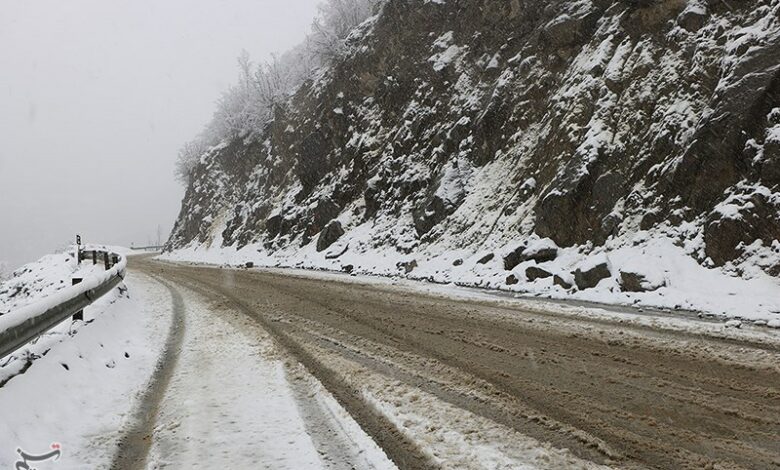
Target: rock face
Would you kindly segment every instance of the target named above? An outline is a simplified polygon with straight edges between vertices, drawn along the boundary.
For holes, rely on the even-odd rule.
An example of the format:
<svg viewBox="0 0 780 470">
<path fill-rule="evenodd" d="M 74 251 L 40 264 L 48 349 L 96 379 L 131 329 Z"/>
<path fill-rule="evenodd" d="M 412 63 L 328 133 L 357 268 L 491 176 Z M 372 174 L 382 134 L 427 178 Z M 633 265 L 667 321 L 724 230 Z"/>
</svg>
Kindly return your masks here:
<svg viewBox="0 0 780 470">
<path fill-rule="evenodd" d="M 559 247 L 603 245 L 610 238 L 627 240 L 637 230 L 660 230 L 681 242 L 702 238 L 704 244 L 690 253 L 699 261 L 720 265 L 745 259 L 755 241 L 767 250 L 780 235 L 780 0 L 710 1 L 699 0 L 615 1 L 588 0 L 464 1 L 431 2 L 389 0 L 379 12 L 350 36 L 345 56 L 307 82 L 286 102 L 276 106 L 272 120 L 251 136 L 238 136 L 207 151 L 194 171 L 167 249 L 219 241 L 226 246 L 258 245 L 269 252 L 291 250 L 314 241 L 325 246 L 339 231 L 329 224 L 338 216 L 346 234 L 360 227 L 363 247 L 393 248 L 401 254 L 422 253 L 430 247 L 467 249 L 474 253 L 525 243 L 529 236 L 548 237 Z M 503 266 L 513 269 L 523 253 L 519 253 Z M 766 265 L 765 271 L 778 275 L 780 266 Z M 554 257 L 549 251 L 538 259 Z"/>
</svg>

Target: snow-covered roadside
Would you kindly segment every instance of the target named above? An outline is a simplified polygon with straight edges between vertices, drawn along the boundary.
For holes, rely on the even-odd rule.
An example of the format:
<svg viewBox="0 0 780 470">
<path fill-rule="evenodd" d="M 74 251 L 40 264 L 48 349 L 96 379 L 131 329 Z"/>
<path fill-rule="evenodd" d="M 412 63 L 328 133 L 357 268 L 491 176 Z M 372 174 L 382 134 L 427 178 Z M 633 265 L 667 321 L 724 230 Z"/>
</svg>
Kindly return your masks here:
<svg viewBox="0 0 780 470">
<path fill-rule="evenodd" d="M 598 248 L 584 247 L 560 248 L 547 238 L 526 240 L 526 253 L 548 248 L 556 252 L 554 259 L 538 262 L 532 259 L 522 260 L 510 270 L 504 269 L 504 257 L 517 248 L 518 243 L 476 253 L 442 247 L 411 255 L 400 253 L 394 248 L 376 247 L 371 244 L 369 227 L 362 231 L 359 226 L 328 249 L 317 253 L 315 243 L 270 253 L 259 244 L 242 247 L 219 247 L 221 241 L 218 236 L 209 246 L 195 244 L 160 256 L 163 260 L 237 266 L 251 261 L 255 266 L 340 271 L 421 280 L 506 291 L 530 296 L 554 299 L 578 300 L 610 304 L 696 311 L 725 320 L 739 319 L 780 328 L 780 279 L 768 275 L 758 267 L 770 262 L 765 259 L 755 261 L 751 269 L 746 264 L 721 268 L 705 267 L 694 260 L 692 253 L 700 250 L 701 240 L 695 239 L 684 247 L 662 233 L 639 232 L 630 240 L 609 241 L 606 246 Z M 608 267 L 609 275 L 594 287 L 585 289 L 566 288 L 556 283 L 553 274 L 557 274 L 564 283 L 575 284 L 571 273 L 578 269 L 584 270 L 601 263 Z M 644 292 L 631 292 L 621 287 L 623 272 L 639 275 Z M 540 268 L 549 273 L 547 277 L 528 279 L 527 268 Z M 774 259 L 780 260 L 780 244 L 762 252 L 773 253 Z M 512 275 L 514 284 L 507 281 Z"/>
<path fill-rule="evenodd" d="M 11 327 L 33 315 L 38 315 L 46 309 L 65 301 L 101 283 L 109 277 L 124 270 L 123 263 L 109 271 L 105 270 L 103 263 L 77 262 L 74 247 L 61 253 L 46 255 L 34 262 L 26 264 L 14 271 L 11 278 L 0 284 L 0 329 Z M 0 361 L 0 385 L 27 367 L 35 360 L 47 351 L 50 347 L 63 339 L 64 335 L 74 335 L 85 322 L 63 322 L 46 332 L 37 340 L 22 347 Z M 89 246 L 84 249 L 98 249 L 122 254 L 127 250 L 121 247 Z M 71 285 L 73 278 L 80 278 L 83 282 L 77 287 Z M 127 286 L 119 285 L 119 291 L 125 290 Z"/>
<path fill-rule="evenodd" d="M 396 467 L 328 393 L 302 367 L 279 352 L 267 332 L 244 316 L 214 303 L 207 303 L 201 296 L 181 288 L 187 310 L 182 350 L 160 410 L 152 436 L 153 443 L 146 468 L 233 468 L 304 469 L 339 468 L 330 464 L 341 456 L 323 454 L 317 443 L 324 438 L 332 440 L 342 439 L 352 443 L 359 468 L 391 469 Z M 310 390 L 306 399 L 322 404 L 339 430 L 312 429 L 303 416 L 289 380 L 301 382 Z M 327 434 L 318 439 L 317 432 Z"/>
<path fill-rule="evenodd" d="M 118 288 L 85 309 L 85 322 L 80 324 L 78 334 L 68 337 L 71 324 L 68 320 L 30 347 L 31 353 L 46 354 L 33 362 L 25 372 L 10 379 L 0 390 L 0 467 L 12 468 L 18 456 L 17 447 L 29 453 L 46 453 L 53 442 L 61 445 L 62 455 L 55 467 L 63 469 L 105 468 L 110 462 L 125 421 L 131 416 L 138 394 L 146 387 L 166 338 L 170 319 L 170 294 L 163 286 L 143 279 L 127 279 L 128 290 L 121 294 Z"/>
<path fill-rule="evenodd" d="M 105 271 L 102 263 L 94 265 L 90 262 L 77 263 L 72 249 L 61 253 L 47 255 L 34 262 L 26 264 L 13 271 L 11 278 L 0 284 L 0 315 L 25 306 L 42 299 L 70 286 L 72 278 L 85 278 Z"/>
</svg>

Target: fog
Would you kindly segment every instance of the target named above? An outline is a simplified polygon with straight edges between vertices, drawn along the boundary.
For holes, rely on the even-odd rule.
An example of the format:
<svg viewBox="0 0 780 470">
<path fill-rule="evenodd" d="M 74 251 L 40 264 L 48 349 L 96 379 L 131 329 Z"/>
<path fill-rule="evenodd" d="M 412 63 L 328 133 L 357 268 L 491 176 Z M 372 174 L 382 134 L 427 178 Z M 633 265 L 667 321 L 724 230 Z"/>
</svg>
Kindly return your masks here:
<svg viewBox="0 0 780 470">
<path fill-rule="evenodd" d="M 158 225 L 166 238 L 177 215 L 184 188 L 174 179 L 174 164 L 179 146 L 196 135 L 209 119 L 220 94 L 237 77 L 236 58 L 244 48 L 256 60 L 265 60 L 274 52 L 281 52 L 302 41 L 315 14 L 317 0 L 143 1 L 67 0 L 4 1 L 0 21 L 0 260 L 16 266 L 67 245 L 78 232 L 85 241 L 125 245 L 156 242 Z"/>
</svg>

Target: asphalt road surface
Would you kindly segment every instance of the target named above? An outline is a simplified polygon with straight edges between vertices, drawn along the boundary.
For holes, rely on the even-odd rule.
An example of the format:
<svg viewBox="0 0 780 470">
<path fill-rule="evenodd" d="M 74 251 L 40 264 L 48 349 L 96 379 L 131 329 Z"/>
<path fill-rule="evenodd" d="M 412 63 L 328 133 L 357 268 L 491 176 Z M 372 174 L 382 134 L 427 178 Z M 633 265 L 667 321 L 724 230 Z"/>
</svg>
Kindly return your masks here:
<svg viewBox="0 0 780 470">
<path fill-rule="evenodd" d="M 468 454 L 468 438 L 457 448 L 435 450 L 447 437 L 441 428 L 466 429 L 462 435 L 490 440 L 504 428 L 504 437 L 527 436 L 556 449 L 567 449 L 574 459 L 620 468 L 719 469 L 745 468 L 760 469 L 780 468 L 780 353 L 777 343 L 732 339 L 694 332 L 677 331 L 621 321 L 557 315 L 541 308 L 520 310 L 506 303 L 483 300 L 457 300 L 405 290 L 399 287 L 256 270 L 238 270 L 168 264 L 134 257 L 130 268 L 165 281 L 172 288 L 188 289 L 242 314 L 268 332 L 280 346 L 312 373 L 400 468 L 458 467 L 458 452 Z M 386 411 L 410 405 L 422 396 L 443 406 L 416 407 L 416 416 L 429 420 L 428 426 L 416 435 Z M 382 405 L 378 395 L 396 393 L 396 404 Z M 425 435 L 442 437 L 426 441 Z"/>
</svg>

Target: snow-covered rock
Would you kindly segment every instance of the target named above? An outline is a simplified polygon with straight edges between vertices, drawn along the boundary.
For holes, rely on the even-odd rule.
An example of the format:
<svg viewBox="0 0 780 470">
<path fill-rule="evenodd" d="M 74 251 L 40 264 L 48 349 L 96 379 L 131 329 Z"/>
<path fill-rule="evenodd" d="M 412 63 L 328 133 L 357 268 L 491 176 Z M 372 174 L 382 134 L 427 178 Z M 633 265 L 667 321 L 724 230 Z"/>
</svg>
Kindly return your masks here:
<svg viewBox="0 0 780 470">
<path fill-rule="evenodd" d="M 780 310 L 780 94 L 780 0 L 751 0 L 735 3 L 666 0 L 603 2 L 560 0 L 552 3 L 534 0 L 518 8 L 511 2 L 400 2 L 382 10 L 349 39 L 344 56 L 307 82 L 251 137 L 226 141 L 206 152 L 194 170 L 168 248 L 177 259 L 250 258 L 259 265 L 309 267 L 395 275 L 505 288 L 507 275 L 519 279 L 512 289 L 593 300 L 698 308 L 718 314 L 750 314 L 768 320 Z M 593 287 L 573 293 L 560 288 L 575 281 L 570 273 L 608 252 L 611 272 Z M 316 243 L 335 219 L 344 230 L 332 247 L 318 253 Z M 536 265 L 553 275 L 553 280 L 525 281 L 525 269 Z M 632 274 L 644 292 L 632 292 L 620 273 Z"/>
</svg>

